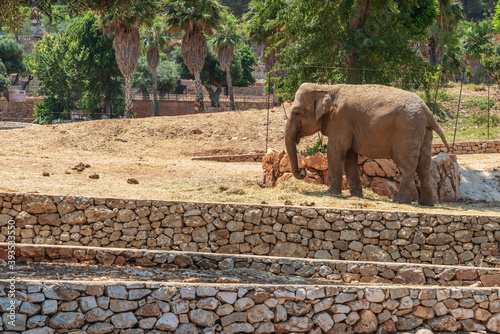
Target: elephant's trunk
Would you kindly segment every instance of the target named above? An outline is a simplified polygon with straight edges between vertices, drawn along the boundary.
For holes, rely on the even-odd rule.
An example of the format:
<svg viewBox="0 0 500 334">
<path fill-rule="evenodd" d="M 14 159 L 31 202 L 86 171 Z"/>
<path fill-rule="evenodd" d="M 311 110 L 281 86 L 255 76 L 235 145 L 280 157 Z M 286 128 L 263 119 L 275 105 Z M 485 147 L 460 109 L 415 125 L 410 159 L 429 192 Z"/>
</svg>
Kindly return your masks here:
<svg viewBox="0 0 500 334">
<path fill-rule="evenodd" d="M 304 179 L 306 174 L 304 170 L 299 170 L 297 155 L 297 151 L 296 144 L 298 140 L 297 135 L 298 135 L 297 131 L 291 131 L 287 125 L 287 129 L 285 138 L 285 142 L 286 150 L 288 155 L 293 176 L 298 179 Z"/>
</svg>

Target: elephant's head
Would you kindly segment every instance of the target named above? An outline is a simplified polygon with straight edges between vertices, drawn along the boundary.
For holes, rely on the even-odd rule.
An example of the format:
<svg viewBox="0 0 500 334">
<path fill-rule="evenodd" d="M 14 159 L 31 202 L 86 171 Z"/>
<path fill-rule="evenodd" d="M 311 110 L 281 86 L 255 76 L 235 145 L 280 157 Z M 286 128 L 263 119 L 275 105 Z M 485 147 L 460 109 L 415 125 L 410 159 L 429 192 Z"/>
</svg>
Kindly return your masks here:
<svg viewBox="0 0 500 334">
<path fill-rule="evenodd" d="M 305 171 L 300 172 L 298 166 L 296 145 L 300 143 L 300 138 L 311 135 L 325 128 L 329 118 L 325 114 L 330 115 L 334 108 L 334 106 L 331 95 L 326 86 L 316 85 L 317 84 L 303 83 L 297 91 L 292 107 L 291 115 L 287 122 L 285 132 L 285 142 L 286 148 L 290 161 L 292 172 L 295 178 L 302 179 L 305 177 Z"/>
</svg>

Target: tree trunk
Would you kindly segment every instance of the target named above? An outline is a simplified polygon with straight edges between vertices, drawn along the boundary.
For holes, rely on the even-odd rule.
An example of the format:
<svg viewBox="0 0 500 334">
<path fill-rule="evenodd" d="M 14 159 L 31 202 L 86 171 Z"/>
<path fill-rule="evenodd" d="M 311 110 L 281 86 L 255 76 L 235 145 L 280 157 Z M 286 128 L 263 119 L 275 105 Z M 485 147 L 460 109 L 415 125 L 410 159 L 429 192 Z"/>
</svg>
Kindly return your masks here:
<svg viewBox="0 0 500 334">
<path fill-rule="evenodd" d="M 358 14 L 353 17 L 348 23 L 348 27 L 349 35 L 352 36 L 365 25 L 371 9 L 371 0 L 361 0 L 359 5 Z M 353 51 L 347 56 L 348 64 L 349 68 L 348 73 L 347 83 L 352 84 L 358 84 L 359 79 L 358 58 L 358 46 L 354 46 Z"/>
<path fill-rule="evenodd" d="M 216 90 L 213 89 L 211 85 L 205 85 L 205 87 L 207 90 L 209 94 L 209 97 L 211 101 L 211 107 L 220 107 L 220 96 L 222 89 L 222 88 L 221 84 L 218 84 Z"/>
<path fill-rule="evenodd" d="M 202 88 L 202 84 L 200 76 L 200 72 L 195 72 L 197 73 L 194 73 L 196 88 L 197 94 L 196 98 L 196 102 L 198 106 L 198 111 L 201 113 L 205 112 L 204 111 L 203 93 Z"/>
<path fill-rule="evenodd" d="M 350 84 L 358 84 L 358 74 L 357 64 L 358 56 L 356 52 L 351 52 L 351 53 L 348 58 L 348 63 L 349 65 L 347 83 Z"/>
<path fill-rule="evenodd" d="M 121 72 L 125 78 L 125 104 L 126 102 L 125 117 L 129 118 L 133 117 L 133 107 L 131 89 L 131 82 L 130 78 L 136 67 L 139 56 L 140 44 L 140 36 L 138 26 L 131 26 L 123 23 L 117 28 L 113 43 L 117 64 Z"/>
<path fill-rule="evenodd" d="M 231 105 L 231 110 L 236 110 L 236 108 L 234 100 L 233 90 L 231 74 L 230 70 L 229 68 L 226 72 L 226 79 L 228 87 L 228 92 Z"/>
<path fill-rule="evenodd" d="M 158 45 L 154 43 L 149 49 L 147 54 L 147 58 L 148 66 L 152 75 L 152 87 L 153 93 L 152 116 L 159 116 L 158 92 L 157 81 L 157 71 L 159 64 L 160 58 Z"/>
<path fill-rule="evenodd" d="M 127 118 L 132 118 L 133 116 L 133 100 L 131 88 L 131 81 L 130 76 L 126 76 L 128 77 L 125 77 L 125 112 L 124 117 Z"/>
<path fill-rule="evenodd" d="M 155 72 L 152 72 L 152 79 L 153 99 L 153 110 L 152 115 L 155 116 L 159 116 L 159 107 L 158 96 L 157 77 L 157 71 L 153 71 Z"/>
</svg>

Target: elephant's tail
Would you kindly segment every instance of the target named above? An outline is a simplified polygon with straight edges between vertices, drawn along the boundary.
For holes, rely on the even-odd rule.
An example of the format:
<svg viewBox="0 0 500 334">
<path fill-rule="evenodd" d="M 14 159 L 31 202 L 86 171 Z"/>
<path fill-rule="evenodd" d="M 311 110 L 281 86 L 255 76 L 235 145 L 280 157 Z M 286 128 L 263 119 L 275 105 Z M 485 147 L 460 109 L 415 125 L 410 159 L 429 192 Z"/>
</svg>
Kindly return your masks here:
<svg viewBox="0 0 500 334">
<path fill-rule="evenodd" d="M 448 143 L 442 130 L 438 124 L 437 123 L 429 109 L 428 109 L 426 113 L 428 127 L 436 132 L 442 140 L 448 151 L 449 152 L 451 152 L 451 149 Z"/>
</svg>

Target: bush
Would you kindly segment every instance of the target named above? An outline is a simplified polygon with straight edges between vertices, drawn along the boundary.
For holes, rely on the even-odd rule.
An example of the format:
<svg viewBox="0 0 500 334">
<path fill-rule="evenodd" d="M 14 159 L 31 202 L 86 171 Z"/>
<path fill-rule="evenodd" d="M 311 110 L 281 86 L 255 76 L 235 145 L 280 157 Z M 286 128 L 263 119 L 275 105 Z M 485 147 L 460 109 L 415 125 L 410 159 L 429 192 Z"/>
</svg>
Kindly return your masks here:
<svg viewBox="0 0 500 334">
<path fill-rule="evenodd" d="M 488 99 L 489 98 L 485 97 L 472 96 L 469 100 L 465 101 L 464 104 L 467 108 L 477 107 L 482 110 L 487 110 L 488 108 Z M 491 97 L 489 100 L 489 104 L 490 108 L 495 104 L 495 102 Z"/>
<path fill-rule="evenodd" d="M 322 138 L 320 138 L 313 147 L 305 147 L 307 148 L 300 153 L 304 156 L 312 156 L 318 153 L 319 152 L 323 153 L 327 153 L 327 144 L 323 144 Z"/>
<path fill-rule="evenodd" d="M 37 123 L 42 124 L 51 124 L 53 120 L 58 119 L 68 119 L 65 109 L 64 111 L 64 105 L 60 100 L 55 98 L 49 97 L 35 105 L 35 111 L 34 116 Z"/>
<path fill-rule="evenodd" d="M 477 113 L 471 116 L 471 118 L 472 122 L 477 125 L 484 125 L 488 124 L 488 117 L 487 113 Z M 490 126 L 495 127 L 497 127 L 500 123 L 500 117 L 496 114 L 490 114 Z"/>
</svg>

